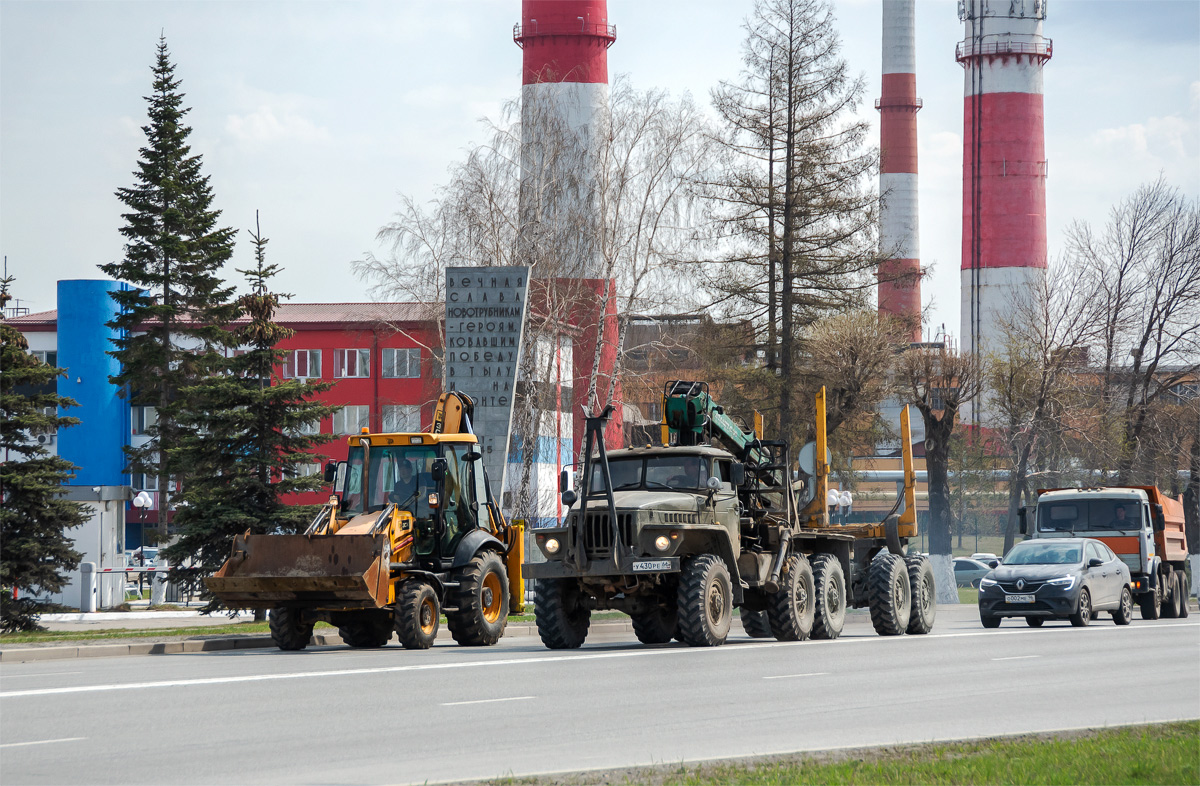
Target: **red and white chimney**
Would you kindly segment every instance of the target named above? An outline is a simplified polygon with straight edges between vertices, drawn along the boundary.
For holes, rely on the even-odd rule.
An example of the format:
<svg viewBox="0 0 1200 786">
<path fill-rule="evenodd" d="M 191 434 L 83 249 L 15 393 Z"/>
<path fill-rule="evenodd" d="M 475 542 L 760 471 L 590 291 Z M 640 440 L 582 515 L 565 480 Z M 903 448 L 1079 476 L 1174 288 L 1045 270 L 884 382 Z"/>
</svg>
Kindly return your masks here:
<svg viewBox="0 0 1200 786">
<path fill-rule="evenodd" d="M 900 319 L 907 327 L 910 340 L 916 342 L 921 340 L 921 309 L 918 216 L 918 164 L 916 114 L 923 102 L 916 95 L 914 20 L 915 0 L 883 0 L 882 69 L 881 97 L 875 102 L 880 114 L 880 192 L 881 196 L 880 235 L 881 250 L 891 257 L 880 264 L 878 272 L 878 309 L 881 316 L 888 315 Z"/>
<path fill-rule="evenodd" d="M 1043 67 L 1052 55 L 1052 42 L 1043 36 L 1046 0 L 959 0 L 959 17 L 965 24 L 965 39 L 957 45 L 956 58 L 965 70 L 963 217 L 961 283 L 961 348 L 978 356 L 998 333 L 996 317 L 1008 310 L 1013 296 L 1033 286 L 1047 267 L 1047 249 L 1045 188 L 1047 173 L 1044 138 Z"/>
</svg>

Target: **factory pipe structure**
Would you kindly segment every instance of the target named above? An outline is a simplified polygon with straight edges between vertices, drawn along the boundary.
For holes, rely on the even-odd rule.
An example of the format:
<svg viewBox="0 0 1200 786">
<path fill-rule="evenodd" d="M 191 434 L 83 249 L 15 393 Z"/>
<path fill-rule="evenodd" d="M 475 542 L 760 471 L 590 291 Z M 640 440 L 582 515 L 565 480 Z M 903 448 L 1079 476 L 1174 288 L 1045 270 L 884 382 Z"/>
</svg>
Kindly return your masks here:
<svg viewBox="0 0 1200 786">
<path fill-rule="evenodd" d="M 874 105 L 880 112 L 880 240 L 882 252 L 890 256 L 878 268 L 878 309 L 881 316 L 890 316 L 901 320 L 912 342 L 921 341 L 921 306 L 918 216 L 918 160 L 916 115 L 923 103 L 916 95 L 914 24 L 915 0 L 882 0 L 883 23 L 882 44 L 882 79 L 881 96 Z"/>
</svg>

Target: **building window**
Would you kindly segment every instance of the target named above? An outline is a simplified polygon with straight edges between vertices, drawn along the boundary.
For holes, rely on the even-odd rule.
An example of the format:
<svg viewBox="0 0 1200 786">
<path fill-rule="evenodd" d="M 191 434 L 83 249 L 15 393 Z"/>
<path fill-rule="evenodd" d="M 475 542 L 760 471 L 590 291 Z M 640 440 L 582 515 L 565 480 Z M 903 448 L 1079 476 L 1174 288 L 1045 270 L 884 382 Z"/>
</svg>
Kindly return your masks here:
<svg viewBox="0 0 1200 786">
<path fill-rule="evenodd" d="M 382 376 L 386 378 L 420 378 L 420 349 L 412 348 L 404 349 L 384 348 L 382 359 Z"/>
<path fill-rule="evenodd" d="M 287 433 L 292 436 L 307 435 L 315 435 L 320 433 L 320 428 L 321 422 L 319 419 L 299 424 L 287 429 Z"/>
<path fill-rule="evenodd" d="M 370 376 L 370 349 L 340 349 L 335 351 L 334 378 L 365 378 Z"/>
<path fill-rule="evenodd" d="M 285 469 L 283 473 L 285 477 L 294 478 L 303 478 L 321 474 L 323 470 L 322 465 L 318 463 L 303 463 L 287 469 Z"/>
<path fill-rule="evenodd" d="M 131 476 L 131 485 L 135 490 L 153 492 L 158 491 L 158 479 L 156 475 L 140 473 L 136 473 Z"/>
<path fill-rule="evenodd" d="M 420 405 L 385 405 L 382 409 L 382 431 L 396 433 L 412 433 L 420 431 Z"/>
<path fill-rule="evenodd" d="M 52 367 L 57 365 L 57 351 L 34 350 L 29 352 L 41 362 Z"/>
<path fill-rule="evenodd" d="M 147 434 L 149 429 L 157 424 L 157 419 L 156 408 L 151 406 L 133 406 L 131 409 L 131 423 L 133 435 L 142 435 Z"/>
<path fill-rule="evenodd" d="M 321 378 L 321 350 L 296 350 L 286 354 L 284 358 L 283 377 L 300 379 L 315 378 Z"/>
<path fill-rule="evenodd" d="M 642 405 L 643 410 L 647 419 L 657 422 L 660 422 L 662 418 L 661 407 L 661 401 L 653 401 Z"/>
<path fill-rule="evenodd" d="M 363 428 L 369 428 L 369 407 L 365 405 L 347 405 L 333 415 L 333 432 L 340 435 L 359 434 Z"/>
</svg>

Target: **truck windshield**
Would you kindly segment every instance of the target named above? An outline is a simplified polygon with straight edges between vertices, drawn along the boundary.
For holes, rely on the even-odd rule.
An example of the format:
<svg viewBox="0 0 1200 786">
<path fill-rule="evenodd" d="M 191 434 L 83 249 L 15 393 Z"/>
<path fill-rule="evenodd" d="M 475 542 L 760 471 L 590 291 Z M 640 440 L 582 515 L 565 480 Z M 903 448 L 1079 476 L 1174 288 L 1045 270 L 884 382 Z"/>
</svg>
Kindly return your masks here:
<svg viewBox="0 0 1200 786">
<path fill-rule="evenodd" d="M 1066 543 L 1050 541 L 1026 541 L 1014 546 L 1003 559 L 1003 564 L 1008 565 L 1052 564 L 1076 564 L 1082 562 L 1082 550 L 1078 543 Z"/>
<path fill-rule="evenodd" d="M 1142 528 L 1141 507 L 1135 499 L 1104 499 L 1103 498 L 1041 502 L 1037 505 L 1038 532 L 1086 532 L 1109 531 L 1136 531 Z"/>
<path fill-rule="evenodd" d="M 672 455 L 662 456 L 618 458 L 608 461 L 614 491 L 638 488 L 659 489 L 704 489 L 709 477 L 710 463 L 708 459 L 700 456 Z M 604 491 L 603 476 L 599 465 L 593 465 L 592 491 Z"/>
<path fill-rule="evenodd" d="M 364 468 L 364 447 L 354 445 L 349 449 L 347 473 L 343 490 L 341 508 L 344 513 L 352 515 L 381 509 L 391 501 L 413 513 L 416 518 L 430 517 L 427 494 L 435 489 L 429 471 L 437 449 L 431 446 L 405 445 L 401 446 L 375 446 L 371 448 L 368 465 Z"/>
</svg>

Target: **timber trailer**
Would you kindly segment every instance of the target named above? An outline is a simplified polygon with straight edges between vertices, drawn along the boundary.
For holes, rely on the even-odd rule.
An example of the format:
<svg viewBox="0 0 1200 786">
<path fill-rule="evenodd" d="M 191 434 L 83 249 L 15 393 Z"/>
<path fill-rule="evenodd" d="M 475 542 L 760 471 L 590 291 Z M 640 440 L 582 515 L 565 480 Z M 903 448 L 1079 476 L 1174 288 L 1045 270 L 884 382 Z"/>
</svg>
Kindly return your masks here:
<svg viewBox="0 0 1200 786">
<path fill-rule="evenodd" d="M 826 504 L 829 468 L 826 447 L 824 389 L 818 394 L 814 470 L 806 480 L 791 480 L 792 460 L 786 441 L 762 439 L 761 429 L 745 431 L 711 398 L 705 382 L 675 381 L 666 384 L 663 397 L 663 446 L 606 451 L 603 435 L 612 407 L 587 420 L 580 494 L 576 494 L 564 472 L 559 485 L 567 512 L 558 527 L 536 529 L 534 541 L 545 561 L 526 562 L 523 575 L 537 580 L 534 601 L 539 636 L 552 649 L 579 647 L 586 638 L 592 610 L 615 609 L 630 614 L 639 641 L 664 644 L 674 638 L 696 647 L 725 643 L 736 606 L 749 636 L 790 641 L 837 638 L 842 632 L 847 607 L 869 607 L 874 628 L 882 635 L 929 633 L 935 618 L 934 576 L 927 557 L 907 554 L 907 541 L 916 536 L 915 485 L 907 409 L 902 414 L 904 485 L 892 510 L 881 524 L 832 525 Z"/>
<path fill-rule="evenodd" d="M 471 422 L 473 403 L 464 393 L 449 392 L 441 394 L 430 433 L 363 433 L 349 437 L 348 461 L 326 466 L 326 481 L 335 482 L 335 491 L 303 534 L 243 534 L 235 537 L 230 558 L 206 583 L 211 593 L 229 608 L 268 608 L 271 634 L 280 650 L 301 650 L 309 643 L 315 623 L 322 620 L 337 627 L 344 642 L 355 648 L 385 646 L 394 631 L 404 648 L 423 649 L 433 645 L 443 611 L 452 636 L 460 645 L 493 645 L 503 634 L 509 613 L 523 610 L 523 586 L 520 569 L 524 546 L 520 527 L 507 523 L 491 493 Z"/>
</svg>

